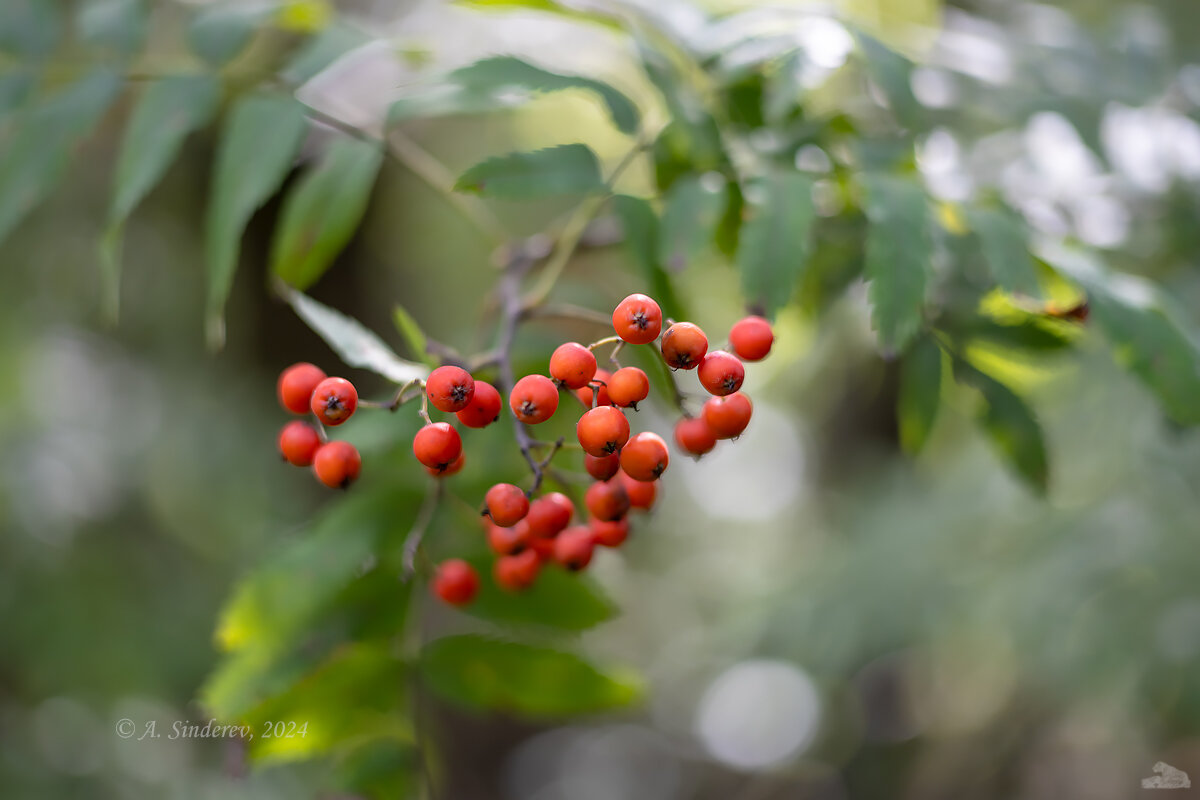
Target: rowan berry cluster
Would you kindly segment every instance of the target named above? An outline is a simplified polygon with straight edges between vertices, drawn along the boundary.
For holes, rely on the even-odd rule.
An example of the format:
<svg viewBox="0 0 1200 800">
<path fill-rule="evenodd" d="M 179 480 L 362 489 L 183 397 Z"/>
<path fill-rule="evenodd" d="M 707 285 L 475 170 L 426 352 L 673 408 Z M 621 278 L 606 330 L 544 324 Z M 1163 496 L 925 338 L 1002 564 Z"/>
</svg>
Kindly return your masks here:
<svg viewBox="0 0 1200 800">
<path fill-rule="evenodd" d="M 536 475 L 529 491 L 510 483 L 496 483 L 486 492 L 481 509 L 487 544 L 495 556 L 493 577 L 498 586 L 515 592 L 532 586 L 544 565 L 554 563 L 573 572 L 588 567 L 596 546 L 618 548 L 630 536 L 630 511 L 652 509 L 658 495 L 658 480 L 671 461 L 668 445 L 660 435 L 649 431 L 632 432 L 627 412 L 650 395 L 650 380 L 642 368 L 620 365 L 617 357 L 624 346 L 657 344 L 658 357 L 673 370 L 695 370 L 700 384 L 710 396 L 696 416 L 683 409 L 673 432 L 676 445 L 684 453 L 697 458 L 711 451 L 719 440 L 736 438 L 747 428 L 753 412 L 751 400 L 740 391 L 745 375 L 744 362 L 761 360 L 770 352 L 774 337 L 768 320 L 751 315 L 735 323 L 728 336 L 728 350 L 711 350 L 704 330 L 689 322 L 664 321 L 660 306 L 647 295 L 633 294 L 621 301 L 611 315 L 615 334 L 588 345 L 572 341 L 561 345 L 550 356 L 547 375 L 531 374 L 517 379 L 507 394 L 508 409 L 519 425 L 532 426 L 546 422 L 559 411 L 562 391 L 572 392 L 583 408 L 576 422 L 576 438 L 591 482 L 582 497 L 587 520 L 576 520 L 576 504 L 558 490 L 539 494 L 544 471 L 563 443 L 559 440 L 541 465 L 533 461 L 525 445 L 521 446 Z M 328 486 L 344 488 L 357 478 L 362 461 L 349 443 L 325 440 L 323 425 L 338 426 L 352 415 L 359 402 L 353 385 L 341 378 L 329 378 L 312 364 L 297 364 L 284 371 L 279 380 L 279 400 L 289 412 L 313 412 L 320 426 L 294 420 L 280 433 L 279 446 L 284 458 L 295 465 L 312 465 L 318 478 Z M 505 402 L 499 389 L 456 365 L 436 367 L 425 380 L 414 383 L 421 388 L 423 425 L 412 439 L 413 454 L 430 474 L 440 479 L 460 472 L 464 463 L 463 441 L 457 426 L 430 418 L 428 408 L 454 415 L 463 428 L 483 428 L 499 420 Z M 466 605 L 475 598 L 480 580 L 473 566 L 459 558 L 439 564 L 432 583 L 434 593 L 448 604 Z M 613 372 L 600 368 L 594 350 L 611 343 Z M 389 408 L 404 401 L 403 389 Z"/>
</svg>

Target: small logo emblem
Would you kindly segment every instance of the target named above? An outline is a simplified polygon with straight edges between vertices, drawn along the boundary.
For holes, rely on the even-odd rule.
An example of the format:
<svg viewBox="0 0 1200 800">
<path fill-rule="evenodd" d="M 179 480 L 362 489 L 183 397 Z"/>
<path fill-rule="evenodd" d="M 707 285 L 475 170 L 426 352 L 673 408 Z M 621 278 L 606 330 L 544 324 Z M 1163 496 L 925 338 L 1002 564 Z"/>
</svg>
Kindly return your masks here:
<svg viewBox="0 0 1200 800">
<path fill-rule="evenodd" d="M 1189 788 L 1191 784 L 1188 774 L 1161 761 L 1153 766 L 1152 771 L 1157 774 L 1152 777 L 1142 779 L 1141 783 L 1142 789 L 1172 789 Z"/>
</svg>

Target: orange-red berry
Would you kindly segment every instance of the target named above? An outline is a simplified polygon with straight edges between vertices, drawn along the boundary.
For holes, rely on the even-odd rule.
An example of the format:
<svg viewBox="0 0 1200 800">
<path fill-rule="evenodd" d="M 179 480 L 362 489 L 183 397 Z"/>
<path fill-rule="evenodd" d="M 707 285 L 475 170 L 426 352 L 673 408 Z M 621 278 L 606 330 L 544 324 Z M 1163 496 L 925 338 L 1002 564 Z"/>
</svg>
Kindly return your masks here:
<svg viewBox="0 0 1200 800">
<path fill-rule="evenodd" d="M 615 480 L 596 482 L 590 486 L 585 495 L 585 504 L 592 517 L 604 521 L 616 520 L 626 515 L 630 507 L 630 501 L 627 493 L 621 483 Z"/>
<path fill-rule="evenodd" d="M 311 397 L 318 384 L 326 378 L 324 371 L 310 363 L 302 362 L 290 366 L 281 373 L 277 383 L 277 394 L 282 407 L 295 414 L 306 414 L 310 409 Z"/>
<path fill-rule="evenodd" d="M 503 527 L 512 527 L 524 518 L 530 509 L 530 502 L 524 491 L 512 484 L 504 483 L 499 483 L 492 486 L 485 495 L 485 502 L 488 514 L 496 525 Z"/>
<path fill-rule="evenodd" d="M 620 479 L 630 499 L 631 507 L 649 510 L 654 504 L 657 495 L 658 481 L 646 482 L 635 480 L 622 472 Z"/>
<path fill-rule="evenodd" d="M 679 419 L 674 430 L 674 438 L 677 445 L 685 452 L 694 456 L 700 456 L 710 452 L 716 445 L 718 439 L 703 417 L 687 417 Z"/>
<path fill-rule="evenodd" d="M 580 418 L 577 424 L 577 439 L 586 453 L 595 457 L 600 457 L 616 453 L 628 440 L 630 433 L 630 426 L 623 412 L 613 406 L 603 406 L 586 411 Z"/>
<path fill-rule="evenodd" d="M 457 417 L 462 424 L 471 428 L 483 428 L 498 420 L 502 405 L 502 398 L 497 389 L 489 383 L 476 380 L 473 385 L 474 389 L 473 394 L 467 406 L 456 412 Z"/>
<path fill-rule="evenodd" d="M 593 478 L 599 481 L 605 481 L 617 474 L 620 467 L 619 452 L 607 456 L 597 457 L 585 453 L 585 469 Z"/>
<path fill-rule="evenodd" d="M 417 459 L 427 468 L 441 472 L 446 472 L 462 454 L 462 440 L 457 430 L 444 421 L 425 425 L 415 435 L 413 441 L 413 452 Z"/>
<path fill-rule="evenodd" d="M 594 543 L 607 547 L 613 548 L 618 547 L 625 542 L 629 535 L 630 525 L 627 517 L 617 520 L 611 521 L 591 520 L 589 524 Z"/>
<path fill-rule="evenodd" d="M 325 425 L 334 426 L 344 423 L 354 412 L 357 406 L 358 396 L 356 389 L 350 381 L 339 377 L 332 377 L 322 380 L 313 390 L 310 403 L 311 410 Z"/>
<path fill-rule="evenodd" d="M 613 313 L 612 320 L 615 332 L 624 341 L 634 344 L 644 344 L 654 341 L 661 331 L 662 319 L 661 308 L 654 300 L 643 294 L 631 294 L 618 304 Z"/>
<path fill-rule="evenodd" d="M 538 498 L 532 502 L 525 518 L 531 538 L 552 538 L 568 526 L 574 513 L 574 506 L 570 498 L 560 492 L 552 492 Z"/>
<path fill-rule="evenodd" d="M 767 320 L 759 316 L 748 316 L 735 323 L 730 332 L 729 339 L 732 350 L 740 358 L 746 361 L 757 361 L 767 356 L 772 348 L 774 337 L 771 325 Z"/>
<path fill-rule="evenodd" d="M 612 404 L 608 391 L 607 384 L 613 375 L 606 370 L 598 368 L 591 382 L 597 387 L 594 391 L 592 384 L 575 390 L 576 395 L 586 408 L 592 408 L 595 394 L 596 406 L 604 406 Z"/>
<path fill-rule="evenodd" d="M 278 438 L 278 446 L 281 454 L 285 460 L 296 466 L 308 466 L 312 464 L 314 456 L 321 444 L 319 434 L 312 426 L 304 422 L 296 420 L 288 423 L 280 432 Z"/>
<path fill-rule="evenodd" d="M 669 462 L 669 453 L 665 441 L 659 436 L 651 432 L 641 432 L 631 437 L 621 451 L 621 467 L 628 476 L 636 480 L 648 482 L 655 480 L 665 471 Z"/>
<path fill-rule="evenodd" d="M 671 368 L 688 370 L 696 368 L 707 352 L 708 340 L 702 329 L 690 322 L 680 322 L 672 325 L 662 334 L 661 351 L 665 361 Z"/>
<path fill-rule="evenodd" d="M 576 342 L 570 342 L 559 346 L 552 354 L 549 364 L 549 375 L 567 388 L 574 390 L 586 386 L 598 370 L 595 355 L 586 347 Z"/>
<path fill-rule="evenodd" d="M 426 393 L 430 403 L 439 410 L 448 413 L 461 411 L 469 405 L 475 393 L 475 382 L 469 373 L 460 367 L 447 365 L 434 369 L 426 380 Z"/>
<path fill-rule="evenodd" d="M 343 441 L 333 441 L 323 445 L 317 450 L 312 463 L 314 473 L 321 482 L 332 488 L 345 488 L 358 478 L 361 468 L 361 458 L 355 446 Z"/>
<path fill-rule="evenodd" d="M 709 398 L 703 406 L 702 415 L 705 423 L 717 439 L 728 439 L 738 437 L 746 428 L 751 418 L 753 409 L 751 400 L 740 391 L 726 396 Z"/>
<path fill-rule="evenodd" d="M 530 587 L 535 581 L 541 566 L 541 559 L 536 551 L 529 548 L 517 554 L 504 556 L 496 560 L 493 573 L 497 585 L 508 591 L 521 591 Z"/>
<path fill-rule="evenodd" d="M 486 534 L 489 547 L 499 556 L 505 556 L 517 554 L 528 548 L 531 536 L 529 525 L 523 520 L 511 527 L 502 527 L 492 522 L 488 522 Z"/>
<path fill-rule="evenodd" d="M 595 543 L 591 529 L 583 526 L 578 526 L 564 531 L 554 542 L 554 557 L 557 562 L 569 570 L 576 571 L 584 569 L 591 561 L 593 555 Z"/>
<path fill-rule="evenodd" d="M 441 563 L 438 567 L 432 583 L 433 592 L 443 601 L 456 606 L 468 605 L 475 597 L 479 588 L 479 579 L 474 567 L 460 559 L 451 559 Z"/>
<path fill-rule="evenodd" d="M 431 476 L 440 478 L 454 475 L 461 471 L 465 464 L 465 453 L 460 453 L 458 457 L 452 462 L 441 469 L 422 465 Z"/>
<path fill-rule="evenodd" d="M 557 410 L 559 399 L 558 389 L 552 380 L 542 375 L 528 375 L 517 381 L 509 397 L 510 408 L 519 421 L 529 424 L 537 424 L 548 420 Z"/>
<path fill-rule="evenodd" d="M 643 400 L 648 396 L 650 387 L 648 378 L 643 370 L 636 367 L 623 367 L 612 374 L 608 381 L 608 396 L 614 405 L 622 407 L 632 407 L 636 409 L 637 403 Z"/>
<path fill-rule="evenodd" d="M 744 380 L 745 372 L 744 367 L 740 360 L 728 352 L 722 351 L 714 351 L 707 354 L 701 362 L 698 371 L 698 376 L 701 383 L 708 392 L 716 396 L 722 396 L 731 394 L 739 390 Z"/>
</svg>

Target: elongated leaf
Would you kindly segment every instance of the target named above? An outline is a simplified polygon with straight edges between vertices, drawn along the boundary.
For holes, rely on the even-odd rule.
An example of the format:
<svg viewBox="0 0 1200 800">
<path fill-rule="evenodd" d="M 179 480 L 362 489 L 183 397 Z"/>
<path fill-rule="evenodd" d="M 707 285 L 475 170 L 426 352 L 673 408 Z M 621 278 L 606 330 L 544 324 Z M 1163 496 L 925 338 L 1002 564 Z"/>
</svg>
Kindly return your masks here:
<svg viewBox="0 0 1200 800">
<path fill-rule="evenodd" d="M 596 583 L 585 576 L 572 575 L 560 570 L 546 569 L 539 575 L 536 583 L 526 591 L 516 594 L 501 589 L 486 577 L 481 583 L 481 590 L 473 603 L 464 610 L 475 616 L 501 623 L 517 623 L 576 631 L 582 631 L 616 616 L 618 609 Z M 472 561 L 481 575 L 490 575 L 491 557 Z"/>
<path fill-rule="evenodd" d="M 870 284 L 869 295 L 872 306 L 872 321 L 883 347 L 889 351 L 902 350 L 920 330 L 928 271 L 932 255 L 932 247 L 929 232 L 929 209 L 923 188 L 916 180 L 884 175 L 870 175 L 863 180 L 867 193 L 865 211 L 870 223 L 866 248 L 866 274 Z"/>
<path fill-rule="evenodd" d="M 79 7 L 76 17 L 76 28 L 82 40 L 93 45 L 110 49 L 122 54 L 130 54 L 138 49 L 145 37 L 147 18 L 146 11 L 142 0 L 86 0 Z"/>
<path fill-rule="evenodd" d="M 48 54 L 55 46 L 61 34 L 61 3 L 56 0 L 6 0 L 0 4 L 0 51 L 12 52 L 20 56 L 35 58 Z"/>
<path fill-rule="evenodd" d="M 493 11 L 516 10 L 531 10 L 545 12 L 571 19 L 619 29 L 621 26 L 613 19 L 602 14 L 574 9 L 553 0 L 454 0 L 455 4 L 482 10 Z"/>
<path fill-rule="evenodd" d="M 855 36 L 868 74 L 873 82 L 881 89 L 897 119 L 906 126 L 914 127 L 919 120 L 920 108 L 911 87 L 912 62 L 873 37 L 857 30 Z"/>
<path fill-rule="evenodd" d="M 322 157 L 321 161 L 290 188 L 274 236 L 271 260 L 274 273 L 294 288 L 305 289 L 320 278 L 352 237 L 364 214 L 383 156 L 382 147 L 377 143 L 346 137 L 335 141 Z"/>
<path fill-rule="evenodd" d="M 638 267 L 650 290 L 649 294 L 657 299 L 666 316 L 675 319 L 683 319 L 687 317 L 677 296 L 670 277 L 658 259 L 660 226 L 659 218 L 647 200 L 626 195 L 617 195 L 612 200 L 613 208 L 622 225 L 625 245 Z"/>
<path fill-rule="evenodd" d="M 489 159 L 467 170 L 458 180 L 454 187 L 456 191 L 473 192 L 487 196 L 520 198 L 584 193 L 600 189 L 603 185 L 598 162 L 593 152 L 583 144 L 571 144 L 529 152 L 513 153 Z"/>
<path fill-rule="evenodd" d="M 1003 211 L 988 209 L 975 209 L 968 213 L 968 223 L 978 236 L 983 255 L 997 284 L 1007 291 L 1037 297 L 1041 294 L 1033 260 L 1028 248 L 1027 239 L 1020 223 L 1011 215 Z"/>
<path fill-rule="evenodd" d="M 642 690 L 640 679 L 624 672 L 606 673 L 575 655 L 544 648 L 469 635 L 438 639 L 425 647 L 421 656 L 421 672 L 430 687 L 447 699 L 468 707 L 501 711 L 532 717 L 557 717 L 605 710 L 629 705 L 639 700 Z"/>
<path fill-rule="evenodd" d="M 811 232 L 816 213 L 812 195 L 814 183 L 810 177 L 797 172 L 780 170 L 772 173 L 757 187 L 762 196 L 751 208 L 749 220 L 742 231 L 738 257 L 744 295 L 748 303 L 773 317 L 776 311 L 789 302 L 808 264 L 811 251 Z"/>
<path fill-rule="evenodd" d="M 1040 425 L 1025 402 L 1006 386 L 988 375 L 961 361 L 955 361 L 955 376 L 961 382 L 975 387 L 981 392 L 984 402 L 980 422 L 997 449 L 1015 471 L 1040 494 L 1047 492 L 1048 468 L 1043 434 Z"/>
<path fill-rule="evenodd" d="M 215 77 L 206 75 L 169 77 L 151 84 L 141 96 L 125 131 L 115 173 L 113 195 L 107 226 L 101 245 L 105 306 L 109 319 L 115 319 L 118 310 L 121 242 L 125 220 L 151 189 L 156 185 L 178 153 L 185 137 L 206 124 L 215 113 L 220 94 L 220 85 Z"/>
<path fill-rule="evenodd" d="M 297 291 L 284 288 L 281 292 L 297 313 L 339 356 L 347 365 L 368 369 L 398 384 L 428 376 L 429 368 L 400 358 L 373 332 L 364 327 L 360 322 L 316 301 Z"/>
<path fill-rule="evenodd" d="M 302 85 L 324 70 L 342 56 L 354 49 L 367 43 L 370 39 L 364 31 L 346 24 L 333 23 L 307 41 L 295 56 L 281 72 L 281 77 L 290 85 Z"/>
<path fill-rule="evenodd" d="M 393 323 L 403 338 L 410 352 L 428 366 L 437 367 L 437 360 L 428 353 L 428 340 L 424 332 L 416 321 L 406 309 L 398 305 L 393 308 Z"/>
<path fill-rule="evenodd" d="M 207 330 L 210 346 L 219 347 L 224 343 L 223 311 L 232 283 L 237 264 L 241 236 L 251 216 L 277 189 L 287 175 L 306 128 L 304 107 L 291 96 L 256 94 L 240 100 L 230 114 L 222 130 L 208 210 L 206 236 L 206 255 L 208 266 Z"/>
<path fill-rule="evenodd" d="M 274 12 L 273 4 L 254 2 L 230 2 L 208 5 L 197 12 L 188 27 L 186 36 L 189 46 L 203 60 L 214 66 L 220 66 L 236 57 L 249 43 L 254 33 Z"/>
<path fill-rule="evenodd" d="M 905 355 L 901 365 L 897 415 L 901 445 L 906 452 L 915 455 L 922 449 L 934 424 L 939 406 L 941 390 L 943 358 L 942 351 L 932 336 L 925 336 L 918 339 Z"/>
<path fill-rule="evenodd" d="M 682 271 L 709 246 L 717 223 L 721 216 L 726 198 L 724 180 L 714 172 L 704 175 L 689 175 L 676 180 L 667 193 L 662 216 L 658 256 L 660 262 L 671 272 Z"/>
</svg>

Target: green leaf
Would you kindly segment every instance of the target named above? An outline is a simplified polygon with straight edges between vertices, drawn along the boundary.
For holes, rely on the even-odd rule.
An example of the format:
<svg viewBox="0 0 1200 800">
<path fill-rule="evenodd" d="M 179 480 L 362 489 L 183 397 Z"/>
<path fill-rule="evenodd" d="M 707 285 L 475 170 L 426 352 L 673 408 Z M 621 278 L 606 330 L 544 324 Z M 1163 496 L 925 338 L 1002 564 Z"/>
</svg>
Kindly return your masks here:
<svg viewBox="0 0 1200 800">
<path fill-rule="evenodd" d="M 324 305 L 299 292 L 283 286 L 280 291 L 297 313 L 338 355 L 347 365 L 370 370 L 398 384 L 425 377 L 429 374 L 429 368 L 400 358 L 373 332 L 354 319 Z"/>
<path fill-rule="evenodd" d="M 76 17 L 76 29 L 81 39 L 90 44 L 126 55 L 133 53 L 141 46 L 146 34 L 147 16 L 142 0 L 86 0 L 78 9 Z"/>
<path fill-rule="evenodd" d="M 4 240 L 20 221 L 47 196 L 63 177 L 72 152 L 88 135 L 116 96 L 121 85 L 120 77 L 112 71 L 102 70 L 90 74 L 37 106 L 12 119 L 15 128 L 5 146 L 4 158 L 0 162 L 0 241 Z"/>
<path fill-rule="evenodd" d="M 404 340 L 412 355 L 428 366 L 435 367 L 439 364 L 428 352 L 428 341 L 426 335 L 417 322 L 406 309 L 397 304 L 393 309 L 393 323 Z"/>
<path fill-rule="evenodd" d="M 271 4 L 247 3 L 209 4 L 196 12 L 187 29 L 186 37 L 189 47 L 202 59 L 213 66 L 219 67 L 236 57 L 249 43 L 254 33 L 275 11 Z"/>
<path fill-rule="evenodd" d="M 1042 430 L 1032 412 L 1023 400 L 1002 383 L 962 361 L 955 360 L 955 377 L 961 382 L 979 389 L 984 401 L 980 422 L 996 448 L 1022 478 L 1040 494 L 1046 493 L 1048 480 L 1048 466 Z"/>
<path fill-rule="evenodd" d="M 924 189 L 915 179 L 876 174 L 864 177 L 866 193 L 865 213 L 870 223 L 867 237 L 865 266 L 874 327 L 884 348 L 892 352 L 903 350 L 921 328 L 927 276 L 932 256 L 932 246 L 929 231 L 929 211 Z"/>
<path fill-rule="evenodd" d="M 342 56 L 354 49 L 369 42 L 369 37 L 361 30 L 345 24 L 333 23 L 316 35 L 309 38 L 296 55 L 281 71 L 280 76 L 287 84 L 297 86 L 302 85 L 320 73 Z"/>
<path fill-rule="evenodd" d="M 613 208 L 622 225 L 625 245 L 639 269 L 650 290 L 649 294 L 657 299 L 667 318 L 684 319 L 686 315 L 676 294 L 669 275 L 658 260 L 659 220 L 651 205 L 645 199 L 624 195 L 618 195 L 612 198 Z"/>
<path fill-rule="evenodd" d="M 421 653 L 421 672 L 429 687 L 449 700 L 468 707 L 506 712 L 529 717 L 558 717 L 606 710 L 630 705 L 641 698 L 643 691 L 640 679 L 626 672 L 606 673 L 575 655 L 544 648 L 470 635 L 438 639 L 426 646 Z"/>
<path fill-rule="evenodd" d="M 856 31 L 855 36 L 869 77 L 882 91 L 898 121 L 909 127 L 915 127 L 922 109 L 914 96 L 911 86 L 912 62 L 873 37 L 861 31 Z"/>
<path fill-rule="evenodd" d="M 352 237 L 366 211 L 371 191 L 383 158 L 380 144 L 343 136 L 333 142 L 316 166 L 308 170 L 288 191 L 274 235 L 271 257 L 272 269 L 277 276 L 294 288 L 304 290 L 320 278 Z"/>
<path fill-rule="evenodd" d="M 305 108 L 291 96 L 255 94 L 239 100 L 226 120 L 221 135 L 207 217 L 206 252 L 209 279 L 208 284 L 207 327 L 210 346 L 219 347 L 225 342 L 223 312 L 236 269 L 242 233 L 252 214 L 277 190 L 289 171 L 306 129 Z"/>
<path fill-rule="evenodd" d="M 671 272 L 682 271 L 709 246 L 713 232 L 722 214 L 726 198 L 724 179 L 715 172 L 703 175 L 690 175 L 677 179 L 666 194 L 660 230 L 658 259 Z"/>
<path fill-rule="evenodd" d="M 558 569 L 545 569 L 539 575 L 534 585 L 524 592 L 514 593 L 503 590 L 487 577 L 481 581 L 480 591 L 474 602 L 465 609 L 471 615 L 499 623 L 521 623 L 573 631 L 582 631 L 615 617 L 619 610 L 596 583 L 585 576 L 570 574 Z M 493 558 L 473 559 L 473 564 L 481 575 L 489 575 Z"/>
<path fill-rule="evenodd" d="M 457 180 L 455 191 L 473 192 L 486 196 L 521 198 L 584 193 L 601 189 L 603 185 L 598 162 L 593 152 L 583 144 L 570 144 L 529 152 L 513 153 L 489 159 L 469 169 Z"/>
<path fill-rule="evenodd" d="M 550 13 L 570 19 L 588 22 L 614 28 L 620 27 L 615 20 L 602 14 L 578 10 L 566 6 L 553 0 L 454 0 L 455 4 L 478 9 L 491 11 L 518 10 L 530 10 Z"/>
<path fill-rule="evenodd" d="M 943 360 L 942 351 L 932 336 L 925 336 L 918 339 L 905 355 L 900 367 L 900 381 L 897 411 L 900 441 L 904 450 L 913 456 L 923 448 L 936 419 L 940 400 Z"/>
<path fill-rule="evenodd" d="M 982 253 L 994 279 L 999 286 L 1007 291 L 1037 297 L 1041 295 L 1038 279 L 1022 225 L 1014 216 L 1007 212 L 989 209 L 972 209 L 967 214 L 968 225 L 977 233 Z"/>
<path fill-rule="evenodd" d="M 22 107 L 29 96 L 35 83 L 35 75 L 31 69 L 20 69 L 0 75 L 0 125 L 4 124 L 13 113 Z M 0 127 L 0 137 L 5 132 Z"/>
<path fill-rule="evenodd" d="M 4 0 L 0 5 L 0 50 L 31 58 L 38 58 L 49 54 L 58 42 L 61 32 L 61 3 L 56 0 Z"/>
<path fill-rule="evenodd" d="M 772 172 L 755 187 L 761 195 L 751 206 L 749 221 L 745 223 L 738 252 L 738 261 L 745 298 L 751 307 L 760 308 L 771 317 L 792 298 L 808 264 L 811 251 L 811 234 L 815 216 L 813 193 L 814 181 L 808 176 L 789 170 L 777 170 Z"/>
<path fill-rule="evenodd" d="M 105 306 L 109 319 L 115 319 L 119 303 L 120 250 L 124 224 L 128 216 L 163 176 L 188 134 L 206 125 L 215 113 L 220 96 L 220 85 L 215 77 L 206 75 L 182 76 L 164 78 L 150 85 L 139 99 L 125 132 L 115 171 L 113 197 L 101 246 Z"/>
</svg>

